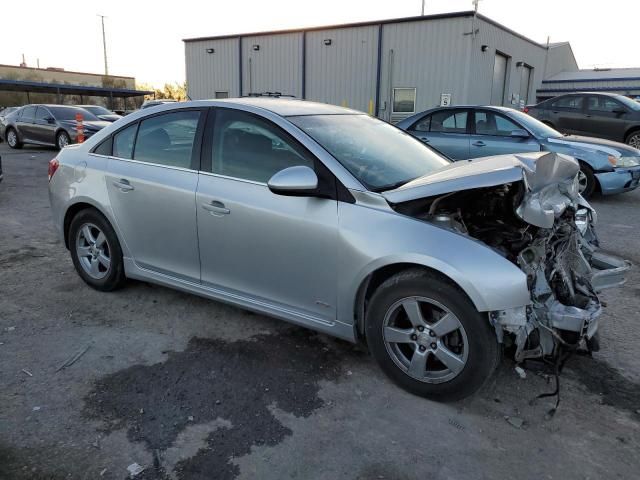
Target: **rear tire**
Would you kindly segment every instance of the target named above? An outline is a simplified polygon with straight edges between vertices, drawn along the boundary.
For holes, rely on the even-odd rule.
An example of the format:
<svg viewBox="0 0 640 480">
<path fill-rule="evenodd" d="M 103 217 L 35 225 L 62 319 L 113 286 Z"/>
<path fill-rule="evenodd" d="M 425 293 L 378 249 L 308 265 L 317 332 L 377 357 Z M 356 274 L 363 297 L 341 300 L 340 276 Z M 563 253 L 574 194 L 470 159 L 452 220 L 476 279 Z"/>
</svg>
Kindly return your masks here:
<svg viewBox="0 0 640 480">
<path fill-rule="evenodd" d="M 20 149 L 23 147 L 23 143 L 19 141 L 18 135 L 16 130 L 12 128 L 10 128 L 6 130 L 6 134 L 5 134 L 7 142 L 10 148 L 15 149 Z"/>
<path fill-rule="evenodd" d="M 79 212 L 72 220 L 69 229 L 68 241 L 72 259 L 77 272 L 84 281 L 93 288 L 100 291 L 111 291 L 119 288 L 124 284 L 126 279 L 124 271 L 123 257 L 120 245 L 114 230 L 105 217 L 94 209 L 86 209 Z"/>
<path fill-rule="evenodd" d="M 596 190 L 597 182 L 593 171 L 587 164 L 580 162 L 580 167 L 579 178 L 578 176 L 580 194 L 586 199 L 590 198 Z"/>
<path fill-rule="evenodd" d="M 640 149 L 640 130 L 635 130 L 627 135 L 625 142 L 630 146 L 637 149 Z"/>
<path fill-rule="evenodd" d="M 60 131 L 56 136 L 56 147 L 60 150 L 61 150 L 65 147 L 71 143 L 71 139 L 66 131 Z"/>
<path fill-rule="evenodd" d="M 454 284 L 437 273 L 416 269 L 399 273 L 386 280 L 375 292 L 369 303 L 366 321 L 366 337 L 372 354 L 383 371 L 397 384 L 413 394 L 439 401 L 452 401 L 461 399 L 474 393 L 491 377 L 500 359 L 500 350 L 495 333 L 486 315 L 479 313 L 465 294 Z"/>
</svg>

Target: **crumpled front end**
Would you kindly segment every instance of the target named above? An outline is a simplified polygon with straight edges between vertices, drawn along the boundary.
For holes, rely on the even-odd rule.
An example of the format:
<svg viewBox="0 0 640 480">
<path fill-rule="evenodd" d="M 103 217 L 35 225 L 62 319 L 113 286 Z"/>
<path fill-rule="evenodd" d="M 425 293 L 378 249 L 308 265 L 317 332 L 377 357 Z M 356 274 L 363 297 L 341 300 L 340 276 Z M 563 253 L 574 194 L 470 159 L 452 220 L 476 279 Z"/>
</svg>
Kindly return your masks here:
<svg viewBox="0 0 640 480">
<path fill-rule="evenodd" d="M 494 165 L 481 175 L 497 177 L 502 164 L 508 181 L 500 183 L 468 181 L 464 189 L 440 188 L 441 194 L 406 201 L 393 206 L 396 210 L 480 241 L 515 264 L 526 274 L 531 303 L 509 310 L 489 312 L 489 317 L 501 342 L 515 347 L 515 360 L 521 361 L 527 358 L 557 357 L 562 348 L 575 348 L 584 341 L 590 349 L 597 349 L 598 319 L 602 312 L 602 304 L 598 297 L 599 290 L 621 285 L 630 266 L 628 262 L 600 252 L 594 226 L 597 220 L 596 213 L 579 194 L 577 179 L 579 164 L 573 158 L 553 153 L 530 155 L 513 155 L 510 162 L 495 156 L 492 164 L 476 160 L 467 168 L 475 174 L 484 166 Z M 404 189 L 394 194 L 398 198 L 411 192 Z M 437 192 L 436 182 L 428 187 Z M 489 282 L 491 273 L 487 272 Z"/>
</svg>

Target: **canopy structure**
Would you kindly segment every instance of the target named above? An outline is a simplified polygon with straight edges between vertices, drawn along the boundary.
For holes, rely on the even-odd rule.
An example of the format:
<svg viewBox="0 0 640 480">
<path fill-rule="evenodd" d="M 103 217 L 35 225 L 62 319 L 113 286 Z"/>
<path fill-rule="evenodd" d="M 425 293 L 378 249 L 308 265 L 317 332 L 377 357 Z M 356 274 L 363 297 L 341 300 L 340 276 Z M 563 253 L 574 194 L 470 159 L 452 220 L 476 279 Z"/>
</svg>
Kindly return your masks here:
<svg viewBox="0 0 640 480">
<path fill-rule="evenodd" d="M 105 97 L 110 99 L 110 107 L 113 108 L 113 104 L 114 98 L 127 98 L 148 95 L 155 95 L 153 91 L 117 88 L 113 87 L 103 87 L 79 85 L 37 82 L 31 81 L 14 80 L 0 79 L 0 91 L 14 91 L 26 93 L 28 101 L 30 104 L 29 93 L 45 93 L 57 95 L 60 104 L 62 95 L 79 95 L 81 98 L 80 104 L 84 103 L 83 96 L 96 96 Z"/>
</svg>

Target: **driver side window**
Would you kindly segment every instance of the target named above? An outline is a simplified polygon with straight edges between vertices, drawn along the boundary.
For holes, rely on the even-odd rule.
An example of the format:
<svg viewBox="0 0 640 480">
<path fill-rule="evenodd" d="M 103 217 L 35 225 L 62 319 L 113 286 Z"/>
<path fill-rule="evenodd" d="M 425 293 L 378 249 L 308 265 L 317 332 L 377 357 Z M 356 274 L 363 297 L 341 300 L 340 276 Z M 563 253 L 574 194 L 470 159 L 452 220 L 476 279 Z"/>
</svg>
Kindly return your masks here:
<svg viewBox="0 0 640 480">
<path fill-rule="evenodd" d="M 246 112 L 218 108 L 216 112 L 212 153 L 212 172 L 220 175 L 263 183 L 267 183 L 272 176 L 279 171 L 292 166 L 307 166 L 314 169 L 314 158 L 309 154 L 282 130 L 269 122 Z"/>
</svg>

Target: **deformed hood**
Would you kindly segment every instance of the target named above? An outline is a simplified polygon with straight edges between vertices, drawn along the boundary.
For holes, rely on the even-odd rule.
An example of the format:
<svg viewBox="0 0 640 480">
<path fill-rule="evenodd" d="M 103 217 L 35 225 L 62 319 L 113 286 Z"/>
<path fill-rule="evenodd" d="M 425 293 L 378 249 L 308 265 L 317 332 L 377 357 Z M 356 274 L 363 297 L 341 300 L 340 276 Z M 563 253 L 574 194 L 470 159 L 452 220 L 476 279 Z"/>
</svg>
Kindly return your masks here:
<svg viewBox="0 0 640 480">
<path fill-rule="evenodd" d="M 549 228 L 553 225 L 554 219 L 579 197 L 576 178 L 579 170 L 579 163 L 571 157 L 551 152 L 537 152 L 531 153 L 503 155 L 456 162 L 443 168 L 409 182 L 398 188 L 381 194 L 387 201 L 394 204 L 441 195 L 453 192 L 500 185 L 520 181 L 524 182 L 526 189 L 525 197 L 516 212 L 524 221 L 543 228 Z"/>
</svg>

